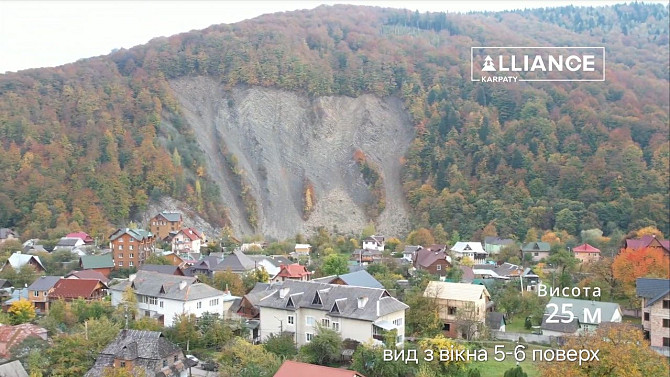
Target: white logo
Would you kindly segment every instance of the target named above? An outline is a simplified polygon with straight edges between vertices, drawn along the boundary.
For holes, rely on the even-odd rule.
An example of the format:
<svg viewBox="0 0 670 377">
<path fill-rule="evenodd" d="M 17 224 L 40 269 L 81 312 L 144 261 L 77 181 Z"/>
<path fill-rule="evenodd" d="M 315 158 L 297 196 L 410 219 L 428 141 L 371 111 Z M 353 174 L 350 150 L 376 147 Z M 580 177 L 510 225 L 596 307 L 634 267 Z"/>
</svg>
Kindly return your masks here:
<svg viewBox="0 0 670 377">
<path fill-rule="evenodd" d="M 487 55 L 484 62 L 483 66 L 482 71 L 496 71 L 495 67 L 493 63 L 493 59 L 488 55 Z"/>
</svg>

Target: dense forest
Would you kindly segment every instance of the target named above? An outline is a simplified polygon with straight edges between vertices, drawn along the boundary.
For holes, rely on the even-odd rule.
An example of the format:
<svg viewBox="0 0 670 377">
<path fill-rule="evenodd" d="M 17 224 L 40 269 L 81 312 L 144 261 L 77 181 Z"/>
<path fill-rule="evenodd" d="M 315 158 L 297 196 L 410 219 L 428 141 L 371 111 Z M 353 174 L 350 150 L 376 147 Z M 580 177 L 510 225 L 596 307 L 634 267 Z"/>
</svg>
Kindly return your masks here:
<svg viewBox="0 0 670 377">
<path fill-rule="evenodd" d="M 25 237 L 53 238 L 79 228 L 100 236 L 138 216 L 152 199 L 168 195 L 189 203 L 217 227 L 227 224 L 226 209 L 205 167 L 204 158 L 170 88 L 169 80 L 189 76 L 207 75 L 232 88 L 239 85 L 275 87 L 314 96 L 371 94 L 401 97 L 415 125 L 416 136 L 403 162 L 403 187 L 417 227 L 441 227 L 448 233 L 470 238 L 492 223 L 500 235 L 523 238 L 529 230 L 557 229 L 576 235 L 582 230 L 600 228 L 608 235 L 652 225 L 669 234 L 669 52 L 668 7 L 636 3 L 609 7 L 572 7 L 493 13 L 426 13 L 358 6 L 322 6 L 313 10 L 267 15 L 251 20 L 153 40 L 147 44 L 55 68 L 30 70 L 0 75 L 0 144 L 0 226 L 17 228 Z M 469 81 L 471 45 L 606 46 L 607 55 L 607 81 L 493 85 Z"/>
</svg>

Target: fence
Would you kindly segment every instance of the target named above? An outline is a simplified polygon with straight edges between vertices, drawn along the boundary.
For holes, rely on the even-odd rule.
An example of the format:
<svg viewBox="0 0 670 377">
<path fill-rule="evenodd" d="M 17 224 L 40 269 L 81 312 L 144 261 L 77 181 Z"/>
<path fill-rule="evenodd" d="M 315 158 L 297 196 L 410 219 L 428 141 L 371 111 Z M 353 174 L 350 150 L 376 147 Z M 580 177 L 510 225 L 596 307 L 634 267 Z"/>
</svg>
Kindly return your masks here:
<svg viewBox="0 0 670 377">
<path fill-rule="evenodd" d="M 496 331 L 492 331 L 493 338 L 503 340 L 514 341 L 518 341 L 520 337 L 524 339 L 525 342 L 537 343 L 539 344 L 550 345 L 554 341 L 560 343 L 560 338 L 554 336 L 542 335 L 526 333 L 519 333 Z"/>
</svg>

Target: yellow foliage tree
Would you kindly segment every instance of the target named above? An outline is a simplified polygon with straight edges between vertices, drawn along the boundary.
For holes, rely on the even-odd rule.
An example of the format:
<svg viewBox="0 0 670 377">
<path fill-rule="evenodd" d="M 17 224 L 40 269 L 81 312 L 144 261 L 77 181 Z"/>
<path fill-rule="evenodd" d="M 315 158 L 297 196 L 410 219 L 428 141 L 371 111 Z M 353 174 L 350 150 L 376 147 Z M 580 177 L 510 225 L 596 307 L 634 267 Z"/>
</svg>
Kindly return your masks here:
<svg viewBox="0 0 670 377">
<path fill-rule="evenodd" d="M 449 360 L 441 361 L 440 354 L 441 351 L 445 351 L 451 354 L 452 350 L 454 355 L 459 351 L 466 352 L 466 347 L 465 346 L 441 335 L 437 335 L 436 337 L 430 338 L 424 338 L 419 341 L 419 346 L 422 351 L 432 350 L 434 358 L 429 364 L 435 369 L 437 370 L 439 375 L 452 375 L 464 369 L 467 363 L 462 361 L 455 361 L 449 358 Z"/>
<path fill-rule="evenodd" d="M 20 299 L 20 300 L 13 302 L 7 312 L 11 315 L 11 320 L 13 324 L 20 324 L 24 323 L 29 322 L 35 318 L 36 314 L 35 309 L 33 305 L 30 301 L 24 299 Z"/>
<path fill-rule="evenodd" d="M 654 226 L 646 226 L 648 227 L 644 227 L 637 230 L 637 237 L 640 238 L 647 235 L 651 235 L 661 238 L 659 239 L 664 239 L 664 235 L 663 234 L 659 229 Z"/>
</svg>

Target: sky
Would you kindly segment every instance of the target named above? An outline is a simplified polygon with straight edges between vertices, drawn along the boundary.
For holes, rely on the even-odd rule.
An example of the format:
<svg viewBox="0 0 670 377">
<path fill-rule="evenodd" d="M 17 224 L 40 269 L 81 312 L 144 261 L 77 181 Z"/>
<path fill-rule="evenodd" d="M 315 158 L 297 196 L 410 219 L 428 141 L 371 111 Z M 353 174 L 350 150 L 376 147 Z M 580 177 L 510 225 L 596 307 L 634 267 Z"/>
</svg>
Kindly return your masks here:
<svg viewBox="0 0 670 377">
<path fill-rule="evenodd" d="M 488 10 L 492 11 L 569 5 L 584 6 L 611 5 L 622 1 L 589 0 L 573 1 L 554 0 L 464 1 L 445 0 L 439 1 L 383 0 L 369 1 L 231 1 L 186 1 L 182 0 L 162 1 L 121 0 L 113 1 L 68 1 L 0 0 L 0 73 L 25 69 L 58 66 L 84 58 L 108 54 L 114 49 L 131 47 L 145 43 L 156 37 L 167 36 L 189 31 L 203 29 L 214 24 L 232 23 L 256 17 L 263 14 L 301 9 L 312 9 L 322 4 L 332 5 L 345 3 L 417 10 L 421 12 L 432 11 L 461 12 Z"/>
</svg>

